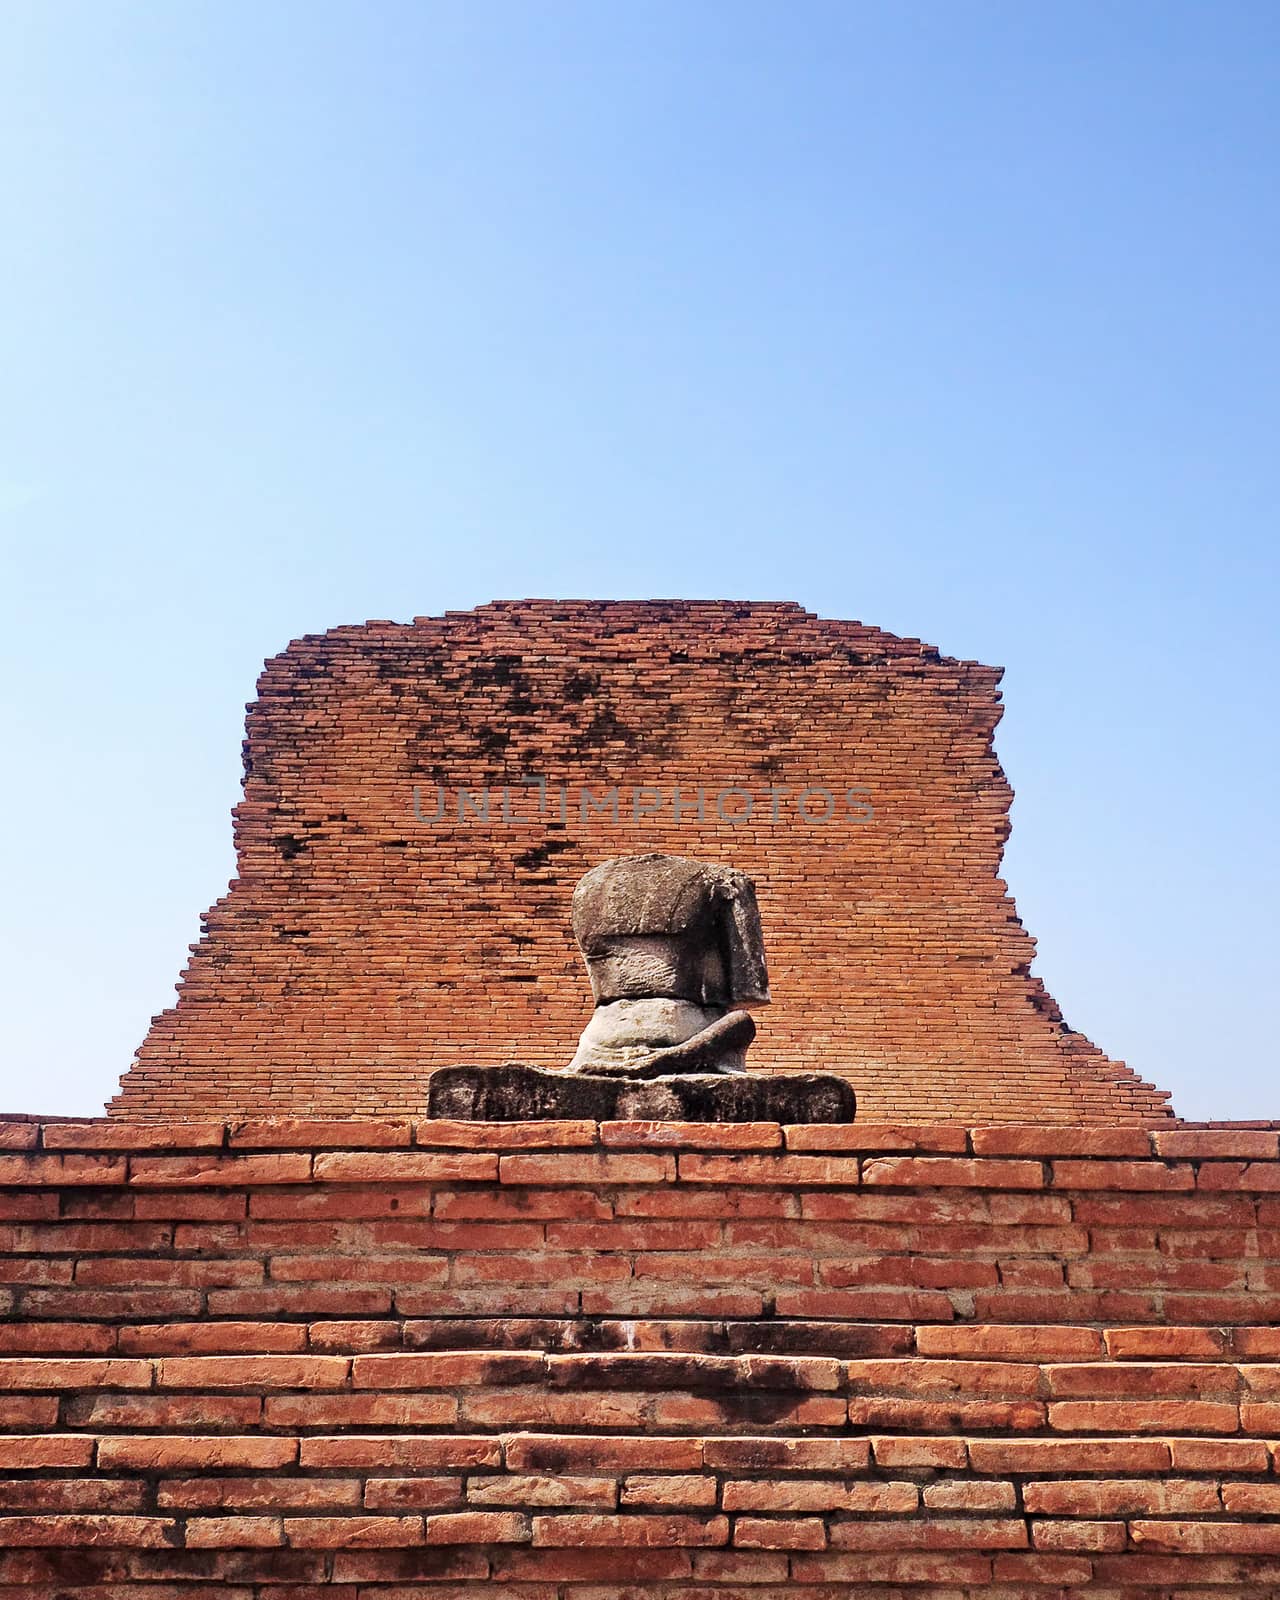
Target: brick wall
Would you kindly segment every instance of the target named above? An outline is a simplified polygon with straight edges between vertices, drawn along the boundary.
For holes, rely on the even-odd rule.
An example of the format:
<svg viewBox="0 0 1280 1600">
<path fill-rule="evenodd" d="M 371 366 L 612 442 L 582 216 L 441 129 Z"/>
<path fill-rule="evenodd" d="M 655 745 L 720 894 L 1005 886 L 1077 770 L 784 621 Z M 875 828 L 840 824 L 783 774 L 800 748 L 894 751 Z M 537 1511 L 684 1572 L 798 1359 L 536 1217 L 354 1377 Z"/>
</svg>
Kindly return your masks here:
<svg viewBox="0 0 1280 1600">
<path fill-rule="evenodd" d="M 872 1119 L 1141 1123 L 1168 1115 L 1163 1096 L 1070 1029 L 1030 968 L 1034 948 L 998 875 L 1011 795 L 992 748 L 1000 672 L 854 622 L 822 620 L 788 604 L 524 602 L 398 626 L 379 622 L 304 638 L 267 664 L 247 724 L 245 797 L 235 814 L 238 879 L 210 912 L 173 1009 L 157 1018 L 111 1110 L 135 1118 L 259 1113 L 265 1108 L 323 1115 L 420 1115 L 429 1069 L 457 1062 L 566 1062 L 589 1012 L 587 983 L 568 928 L 574 882 L 606 855 L 656 849 L 733 863 L 758 879 L 775 1003 L 761 1014 L 754 1066 L 847 1071 Z M 489 791 L 490 820 L 458 815 L 460 790 Z M 585 788 L 598 798 L 619 789 L 618 818 L 582 807 Z M 637 788 L 661 790 L 661 813 L 635 819 Z M 545 815 L 518 781 L 533 774 L 550 782 Z M 502 786 L 512 789 L 510 823 L 500 820 Z M 685 803 L 677 820 L 670 791 L 679 784 Z"/>
<path fill-rule="evenodd" d="M 1280 1595 L 1280 1332 L 1280 1133 L 1277 1128 L 835 1127 L 419 1123 L 386 1119 L 361 1123 L 0 1124 L 0 1596 L 5 1600 L 480 1600 L 781 1600 L 1052 1600 L 1084 1591 L 1099 1600 Z"/>
</svg>

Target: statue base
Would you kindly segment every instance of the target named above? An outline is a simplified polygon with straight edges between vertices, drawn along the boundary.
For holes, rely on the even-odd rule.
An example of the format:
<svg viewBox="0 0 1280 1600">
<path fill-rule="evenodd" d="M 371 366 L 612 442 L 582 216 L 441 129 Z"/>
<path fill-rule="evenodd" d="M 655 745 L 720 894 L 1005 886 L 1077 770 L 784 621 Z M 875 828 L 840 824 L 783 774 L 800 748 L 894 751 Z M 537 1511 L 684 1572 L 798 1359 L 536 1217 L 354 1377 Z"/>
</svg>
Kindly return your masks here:
<svg viewBox="0 0 1280 1600">
<path fill-rule="evenodd" d="M 831 1075 L 796 1073 L 687 1074 L 644 1080 L 562 1073 L 516 1063 L 490 1067 L 462 1066 L 437 1069 L 428 1082 L 428 1114 L 431 1118 L 496 1122 L 556 1120 L 621 1121 L 831 1123 L 852 1123 L 856 1112 L 856 1094 L 847 1080 Z"/>
</svg>

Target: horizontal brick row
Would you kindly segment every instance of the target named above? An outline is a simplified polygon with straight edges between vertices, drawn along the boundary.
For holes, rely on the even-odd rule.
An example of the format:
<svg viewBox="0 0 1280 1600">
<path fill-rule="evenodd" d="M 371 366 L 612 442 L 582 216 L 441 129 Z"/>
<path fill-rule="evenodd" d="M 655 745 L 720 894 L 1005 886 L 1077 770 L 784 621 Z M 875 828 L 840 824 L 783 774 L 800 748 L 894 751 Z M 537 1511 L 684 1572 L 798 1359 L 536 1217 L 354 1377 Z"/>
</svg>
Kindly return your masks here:
<svg viewBox="0 0 1280 1600">
<path fill-rule="evenodd" d="M 0 1152 L 118 1152 L 140 1158 L 139 1172 L 166 1173 L 164 1166 L 148 1169 L 142 1159 L 150 1152 L 319 1152 L 340 1157 L 352 1152 L 433 1150 L 477 1154 L 490 1151 L 665 1150 L 752 1152 L 840 1153 L 998 1158 L 1074 1158 L 1121 1163 L 1096 1170 L 1104 1180 L 1097 1187 L 1125 1187 L 1124 1177 L 1141 1178 L 1143 1187 L 1184 1187 L 1180 1178 L 1162 1178 L 1156 1168 L 1128 1172 L 1125 1162 L 1159 1157 L 1170 1163 L 1228 1160 L 1219 1175 L 1228 1189 L 1242 1175 L 1238 1164 L 1280 1161 L 1280 1132 L 1274 1126 L 1167 1124 L 1140 1126 L 1008 1124 L 969 1128 L 955 1123 L 924 1124 L 868 1122 L 787 1126 L 770 1123 L 710 1123 L 553 1121 L 489 1123 L 384 1118 L 334 1119 L 267 1117 L 226 1122 L 206 1121 L 132 1122 L 111 1118 L 42 1124 L 34 1118 L 0 1118 Z M 912 1182 L 996 1184 L 1011 1174 L 1039 1188 L 1046 1177 L 1029 1166 L 976 1168 L 939 1164 L 921 1168 L 919 1181 L 909 1175 L 916 1169 L 896 1167 L 884 1171 Z M 341 1160 L 317 1170 L 336 1174 L 344 1170 Z M 786 1173 L 776 1164 L 755 1170 Z M 355 1181 L 367 1181 L 365 1171 L 355 1169 Z M 414 1171 L 392 1163 L 386 1171 Z"/>
<path fill-rule="evenodd" d="M 1230 1409 L 1280 1397 L 1280 1366 L 1273 1362 L 1238 1364 L 1185 1361 L 1050 1363 L 955 1359 L 940 1356 L 844 1361 L 829 1357 L 687 1354 L 667 1351 L 551 1354 L 528 1352 L 439 1351 L 356 1355 L 284 1354 L 197 1355 L 150 1360 L 136 1358 L 0 1357 L 0 1388 L 6 1392 L 224 1390 L 425 1391 L 524 1386 L 554 1391 L 626 1391 L 791 1392 L 865 1395 L 911 1394 L 924 1397 L 979 1395 L 1045 1401 L 1052 1422 L 1055 1405 L 1068 1411 L 1081 1399 L 1104 1415 L 1109 1404 L 1188 1399 Z"/>
</svg>

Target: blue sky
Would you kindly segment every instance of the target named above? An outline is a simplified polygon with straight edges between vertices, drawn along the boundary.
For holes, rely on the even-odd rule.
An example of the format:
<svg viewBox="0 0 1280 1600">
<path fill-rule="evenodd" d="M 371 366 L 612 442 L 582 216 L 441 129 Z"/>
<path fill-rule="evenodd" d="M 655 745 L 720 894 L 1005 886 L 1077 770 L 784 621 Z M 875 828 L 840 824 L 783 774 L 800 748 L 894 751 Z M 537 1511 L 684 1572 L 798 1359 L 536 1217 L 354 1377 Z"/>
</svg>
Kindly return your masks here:
<svg viewBox="0 0 1280 1600">
<path fill-rule="evenodd" d="M 226 888 L 243 711 L 263 659 L 300 633 L 529 595 L 789 598 L 1007 667 L 999 750 L 1017 794 L 1005 873 L 1041 952 L 1036 967 L 1076 1028 L 1168 1089 L 1186 1117 L 1276 1117 L 1275 1075 L 1277 566 L 1280 9 L 1236 0 L 1096 0 L 528 3 L 0 0 L 0 468 L 6 715 L 3 1110 L 96 1113 L 171 989 L 204 908 Z"/>
</svg>

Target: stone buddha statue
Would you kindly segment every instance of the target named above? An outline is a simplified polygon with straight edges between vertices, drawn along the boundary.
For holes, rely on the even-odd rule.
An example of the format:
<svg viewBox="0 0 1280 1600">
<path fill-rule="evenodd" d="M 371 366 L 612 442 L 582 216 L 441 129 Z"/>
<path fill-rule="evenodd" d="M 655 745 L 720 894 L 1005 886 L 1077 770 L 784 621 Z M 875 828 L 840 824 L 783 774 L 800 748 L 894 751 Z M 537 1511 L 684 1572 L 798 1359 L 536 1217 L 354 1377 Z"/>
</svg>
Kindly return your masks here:
<svg viewBox="0 0 1280 1600">
<path fill-rule="evenodd" d="M 428 1090 L 429 1116 L 484 1121 L 559 1119 L 809 1123 L 853 1121 L 857 1097 L 845 1078 L 803 1071 L 746 1072 L 745 1055 L 756 1028 L 744 1006 L 770 1001 L 761 927 L 752 879 L 733 868 L 662 853 L 609 858 L 589 871 L 577 884 L 572 903 L 572 927 L 587 966 L 595 1007 L 569 1065 L 552 1069 L 511 1060 L 494 1066 L 458 1065 L 434 1070 Z"/>
<path fill-rule="evenodd" d="M 745 1072 L 745 1053 L 756 1032 L 753 1020 L 741 1005 L 769 1003 L 768 982 L 760 921 L 752 879 L 736 869 L 677 856 L 652 853 L 608 859 L 589 871 L 576 886 L 572 907 L 572 928 L 587 965 L 595 1007 L 567 1073 L 647 1079 L 677 1074 L 724 1074 Z"/>
</svg>

